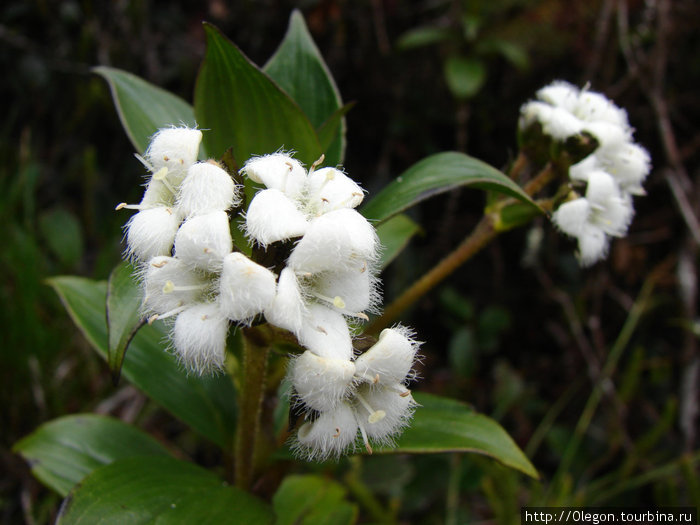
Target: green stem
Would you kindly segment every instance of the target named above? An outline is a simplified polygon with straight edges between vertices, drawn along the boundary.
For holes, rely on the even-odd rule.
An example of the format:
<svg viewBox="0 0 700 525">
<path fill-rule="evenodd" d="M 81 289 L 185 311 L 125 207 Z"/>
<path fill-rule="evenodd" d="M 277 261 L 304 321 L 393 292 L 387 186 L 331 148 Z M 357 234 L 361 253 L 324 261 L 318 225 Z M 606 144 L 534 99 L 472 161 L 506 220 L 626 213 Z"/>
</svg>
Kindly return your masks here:
<svg viewBox="0 0 700 525">
<path fill-rule="evenodd" d="M 451 274 L 503 231 L 495 227 L 494 214 L 486 213 L 474 229 L 462 242 L 458 247 L 412 285 L 386 308 L 381 316 L 367 326 L 364 333 L 371 334 L 376 334 L 395 320 L 410 306 Z M 557 168 L 550 162 L 544 169 L 525 185 L 524 190 L 529 196 L 533 196 L 541 190 L 557 176 Z"/>
<path fill-rule="evenodd" d="M 239 406 L 238 423 L 236 431 L 235 454 L 235 485 L 244 490 L 249 490 L 251 485 L 255 463 L 256 449 L 260 427 L 260 418 L 265 388 L 267 360 L 270 349 L 269 339 L 259 328 L 244 328 L 243 333 L 243 382 L 239 400 Z"/>
<path fill-rule="evenodd" d="M 470 235 L 466 237 L 460 245 L 427 273 L 425 274 L 387 307 L 382 316 L 373 321 L 366 329 L 365 333 L 377 333 L 396 319 L 411 305 L 452 273 L 465 262 L 477 253 L 500 233 L 493 227 L 493 220 L 491 215 L 484 215 Z"/>
</svg>

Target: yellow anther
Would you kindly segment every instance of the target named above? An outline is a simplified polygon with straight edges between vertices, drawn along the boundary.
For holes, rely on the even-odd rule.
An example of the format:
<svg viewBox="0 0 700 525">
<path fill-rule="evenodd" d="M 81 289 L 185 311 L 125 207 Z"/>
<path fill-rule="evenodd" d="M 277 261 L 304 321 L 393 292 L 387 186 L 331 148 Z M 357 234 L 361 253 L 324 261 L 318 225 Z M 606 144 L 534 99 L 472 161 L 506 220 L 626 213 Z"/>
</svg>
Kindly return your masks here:
<svg viewBox="0 0 700 525">
<path fill-rule="evenodd" d="M 164 180 L 167 176 L 168 172 L 168 168 L 164 166 L 154 173 L 152 177 L 155 180 Z"/>
<path fill-rule="evenodd" d="M 340 296 L 336 296 L 333 300 L 333 304 L 336 308 L 343 309 L 344 309 L 346 305 L 342 298 Z"/>
<path fill-rule="evenodd" d="M 119 203 L 115 208 L 116 211 L 120 210 L 126 207 L 127 205 L 126 201 L 121 203 Z"/>
<path fill-rule="evenodd" d="M 171 281 L 167 281 L 163 287 L 162 292 L 166 294 L 173 292 L 175 290 L 175 286 L 173 282 Z"/>
<path fill-rule="evenodd" d="M 369 423 L 372 424 L 376 423 L 380 421 L 385 418 L 386 414 L 386 412 L 382 410 L 378 410 L 369 415 L 368 420 Z"/>
</svg>

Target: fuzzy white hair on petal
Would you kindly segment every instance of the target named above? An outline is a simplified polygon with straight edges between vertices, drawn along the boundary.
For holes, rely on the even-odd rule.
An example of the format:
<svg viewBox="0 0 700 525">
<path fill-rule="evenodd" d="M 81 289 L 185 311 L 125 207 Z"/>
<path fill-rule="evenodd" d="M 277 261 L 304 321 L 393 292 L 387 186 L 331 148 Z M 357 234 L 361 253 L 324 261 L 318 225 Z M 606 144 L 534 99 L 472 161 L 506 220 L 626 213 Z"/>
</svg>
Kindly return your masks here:
<svg viewBox="0 0 700 525">
<path fill-rule="evenodd" d="M 570 236 L 577 237 L 581 235 L 589 218 L 591 209 L 589 201 L 584 198 L 579 198 L 574 200 L 563 203 L 559 207 L 552 215 L 552 221 L 561 231 Z"/>
<path fill-rule="evenodd" d="M 175 188 L 179 186 L 186 175 L 189 167 L 196 161 L 202 137 L 201 130 L 185 127 L 161 128 L 152 138 L 144 156 L 146 160 L 150 165 L 154 173 L 166 167 L 169 181 Z"/>
<path fill-rule="evenodd" d="M 400 434 L 406 426 L 410 423 L 416 404 L 409 391 L 405 390 L 401 385 L 376 386 L 364 384 L 358 387 L 356 394 L 356 401 L 354 405 L 359 425 L 364 429 L 368 437 L 374 441 L 387 446 L 393 445 L 393 438 Z"/>
<path fill-rule="evenodd" d="M 299 199 L 303 193 L 307 175 L 306 171 L 298 160 L 284 153 L 276 153 L 267 155 L 250 158 L 240 172 L 255 182 L 264 184 L 268 189 L 276 189 L 283 192 L 290 198 Z"/>
<path fill-rule="evenodd" d="M 358 426 L 353 409 L 346 403 L 340 403 L 334 410 L 322 412 L 315 420 L 306 421 L 297 432 L 291 448 L 297 456 L 304 457 L 309 460 L 321 461 L 330 458 L 339 456 L 355 448 L 354 444 L 357 437 Z"/>
<path fill-rule="evenodd" d="M 174 257 L 164 256 L 159 256 L 151 259 L 141 272 L 144 291 L 144 298 L 142 308 L 145 315 L 151 314 L 164 315 L 200 301 L 205 297 L 208 289 L 208 283 L 201 275 L 190 270 L 184 262 Z"/>
<path fill-rule="evenodd" d="M 251 322 L 254 317 L 268 308 L 274 298 L 276 289 L 276 282 L 275 275 L 268 269 L 254 262 L 238 251 L 227 255 L 224 259 L 219 286 L 220 300 L 222 312 L 230 320 L 245 323 Z"/>
<path fill-rule="evenodd" d="M 266 319 L 270 324 L 290 331 L 295 334 L 298 334 L 303 324 L 306 311 L 305 301 L 299 286 L 297 278 L 294 272 L 291 268 L 286 267 L 281 272 L 278 280 L 275 297 L 270 305 L 264 312 Z"/>
<path fill-rule="evenodd" d="M 176 234 L 174 244 L 175 256 L 193 268 L 207 272 L 217 272 L 221 270 L 223 258 L 232 251 L 232 242 L 228 217 L 225 211 L 216 211 L 207 214 L 192 216 L 184 222 Z"/>
<path fill-rule="evenodd" d="M 344 269 L 351 269 L 363 261 L 374 261 L 378 255 L 379 242 L 373 226 L 361 215 L 353 209 L 339 209 L 320 216 L 311 221 L 305 234 L 295 247 L 288 260 L 288 265 L 295 269 L 298 273 L 308 272 L 313 274 L 328 270 L 340 271 Z"/>
<path fill-rule="evenodd" d="M 174 239 L 183 217 L 173 208 L 156 207 L 142 210 L 132 216 L 126 225 L 127 255 L 130 259 L 143 262 L 159 255 L 170 255 Z"/>
<path fill-rule="evenodd" d="M 361 187 L 343 172 L 335 168 L 322 168 L 311 173 L 308 177 L 306 185 L 306 207 L 309 214 L 313 216 L 323 214 L 340 208 L 355 208 L 363 201 L 364 193 Z"/>
<path fill-rule="evenodd" d="M 300 236 L 304 234 L 308 226 L 308 222 L 304 213 L 298 209 L 296 203 L 281 191 L 276 189 L 260 190 L 252 200 L 246 213 L 246 229 L 247 235 L 261 245 L 266 246 L 274 242 Z"/>
<path fill-rule="evenodd" d="M 332 410 L 346 397 L 353 384 L 353 377 L 355 373 L 355 366 L 351 360 L 320 357 L 310 351 L 306 351 L 291 361 L 289 375 L 299 401 L 311 409 L 319 411 Z"/>
<path fill-rule="evenodd" d="M 180 187 L 177 204 L 185 216 L 197 215 L 217 211 L 228 211 L 231 207 L 240 205 L 241 199 L 239 189 L 227 172 L 216 164 L 211 162 L 198 162 L 189 167 L 187 176 Z"/>
<path fill-rule="evenodd" d="M 536 94 L 537 98 L 545 102 L 550 105 L 561 107 L 571 112 L 576 108 L 579 102 L 579 89 L 566 81 L 554 81 L 553 83 L 540 89 Z"/>
<path fill-rule="evenodd" d="M 353 354 L 351 338 L 347 323 L 342 314 L 320 303 L 312 302 L 308 304 L 303 324 L 297 336 L 300 344 L 312 352 L 321 357 L 350 360 Z"/>
<path fill-rule="evenodd" d="M 210 373 L 222 369 L 224 364 L 226 339 L 228 330 L 228 320 L 220 313 L 217 303 L 201 303 L 188 307 L 178 315 L 172 330 L 172 344 L 181 362 L 190 370 L 200 374 Z"/>
<path fill-rule="evenodd" d="M 374 384 L 402 384 L 409 378 L 420 343 L 414 340 L 412 331 L 399 327 L 382 330 L 377 343 L 355 360 L 356 376 L 362 381 Z"/>
<path fill-rule="evenodd" d="M 590 225 L 585 228 L 583 233 L 578 238 L 578 257 L 581 265 L 585 267 L 589 266 L 600 260 L 604 259 L 607 255 L 609 244 L 609 238 L 600 228 Z"/>
</svg>

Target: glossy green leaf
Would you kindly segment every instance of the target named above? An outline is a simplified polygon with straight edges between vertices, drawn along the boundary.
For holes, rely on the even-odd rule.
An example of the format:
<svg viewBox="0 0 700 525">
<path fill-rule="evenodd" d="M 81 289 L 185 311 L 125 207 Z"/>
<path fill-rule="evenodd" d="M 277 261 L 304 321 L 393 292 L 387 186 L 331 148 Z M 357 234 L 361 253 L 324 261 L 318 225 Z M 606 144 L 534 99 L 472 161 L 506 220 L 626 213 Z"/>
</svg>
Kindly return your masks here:
<svg viewBox="0 0 700 525">
<path fill-rule="evenodd" d="M 445 61 L 444 68 L 444 73 L 447 84 L 450 91 L 455 98 L 466 100 L 475 96 L 480 90 L 486 79 L 486 69 L 482 61 L 475 59 L 458 56 L 451 56 Z"/>
<path fill-rule="evenodd" d="M 199 376 L 187 373 L 177 362 L 175 357 L 168 350 L 165 330 L 161 322 L 150 325 L 145 325 L 135 336 L 124 359 L 122 374 L 155 401 L 208 439 L 227 449 L 232 446 L 236 417 L 235 391 L 227 375 Z M 107 358 L 108 339 L 105 318 L 106 283 L 78 277 L 64 276 L 51 278 L 49 282 L 57 292 L 71 317 L 87 339 L 103 358 Z"/>
<path fill-rule="evenodd" d="M 345 488 L 333 481 L 316 475 L 293 475 L 287 476 L 273 498 L 273 507 L 276 517 L 276 525 L 341 525 L 354 523 L 357 517 L 358 510 L 356 506 L 348 502 L 345 498 Z"/>
<path fill-rule="evenodd" d="M 265 72 L 297 103 L 317 130 L 336 112 L 342 107 L 341 97 L 331 74 L 311 36 L 299 10 L 294 10 L 291 15 L 288 28 L 282 43 L 264 67 Z M 323 148 L 328 166 L 333 166 L 342 163 L 345 149 L 345 134 L 346 128 L 343 113 L 332 128 L 331 140 Z"/>
<path fill-rule="evenodd" d="M 520 187 L 504 174 L 482 161 L 458 152 L 443 152 L 428 157 L 418 162 L 389 184 L 361 209 L 362 214 L 369 219 L 381 222 L 422 201 L 460 186 L 467 186 L 479 189 L 490 190 L 512 196 L 539 208 L 523 191 Z"/>
<path fill-rule="evenodd" d="M 83 255 L 84 245 L 82 227 L 79 220 L 73 213 L 62 207 L 58 207 L 41 213 L 38 223 L 46 245 L 64 266 L 72 267 L 78 264 Z"/>
<path fill-rule="evenodd" d="M 168 452 L 155 440 L 147 434 L 134 427 L 115 419 L 93 414 L 81 414 L 58 418 L 42 425 L 31 434 L 15 444 L 13 451 L 20 454 L 29 464 L 34 475 L 43 483 L 63 496 L 67 495 L 74 485 L 95 469 L 118 459 L 136 456 L 167 456 Z"/>
<path fill-rule="evenodd" d="M 144 322 L 140 314 L 140 307 L 144 296 L 133 275 L 134 268 L 129 264 L 125 262 L 115 267 L 109 278 L 107 288 L 106 311 L 108 338 L 108 348 L 107 361 L 115 383 L 118 381 L 127 347 L 138 330 L 143 326 Z"/>
<path fill-rule="evenodd" d="M 392 262 L 405 247 L 411 238 L 420 231 L 421 227 L 406 215 L 400 214 L 392 217 L 378 226 L 376 230 L 379 237 L 382 248 L 381 253 L 380 268 L 384 268 Z"/>
<path fill-rule="evenodd" d="M 143 457 L 122 459 L 97 469 L 72 491 L 60 509 L 56 524 L 61 525 L 98 523 L 102 525 L 169 524 L 256 524 L 264 525 L 272 522 L 273 516 L 268 506 L 250 494 L 226 484 L 214 474 L 193 464 L 166 457 Z"/>
<path fill-rule="evenodd" d="M 344 131 L 345 121 L 344 117 L 350 109 L 355 105 L 353 101 L 340 108 L 329 117 L 317 130 L 319 140 L 323 151 L 329 152 L 324 160 L 324 164 L 328 166 L 336 166 L 342 163 L 343 155 L 338 156 L 331 151 L 333 144 L 338 142 L 338 138 L 342 137 L 343 149 L 345 146 Z"/>
<path fill-rule="evenodd" d="M 231 146 L 237 164 L 241 166 L 250 156 L 272 153 L 281 149 L 295 151 L 298 159 L 309 165 L 321 156 L 321 148 L 315 129 L 301 108 L 214 26 L 205 23 L 207 42 L 206 55 L 198 76 L 195 91 L 195 113 L 199 126 L 210 131 L 204 134 L 203 140 L 209 154 L 219 158 Z"/>
<path fill-rule="evenodd" d="M 497 422 L 486 416 L 473 411 L 470 407 L 458 401 L 427 394 L 415 393 L 414 398 L 419 405 L 411 423 L 397 441 L 397 447 L 380 449 L 374 452 L 397 452 L 420 453 L 455 452 L 471 452 L 489 456 L 512 468 L 520 471 L 534 478 L 538 478 L 538 474 L 529 460 L 506 432 Z"/>
<path fill-rule="evenodd" d="M 130 73 L 117 69 L 104 66 L 93 68 L 93 71 L 103 77 L 109 85 L 116 108 L 123 127 L 137 152 L 142 153 L 146 150 L 151 136 L 160 128 L 184 124 L 192 127 L 196 124 L 193 108 L 184 100 Z"/>
</svg>

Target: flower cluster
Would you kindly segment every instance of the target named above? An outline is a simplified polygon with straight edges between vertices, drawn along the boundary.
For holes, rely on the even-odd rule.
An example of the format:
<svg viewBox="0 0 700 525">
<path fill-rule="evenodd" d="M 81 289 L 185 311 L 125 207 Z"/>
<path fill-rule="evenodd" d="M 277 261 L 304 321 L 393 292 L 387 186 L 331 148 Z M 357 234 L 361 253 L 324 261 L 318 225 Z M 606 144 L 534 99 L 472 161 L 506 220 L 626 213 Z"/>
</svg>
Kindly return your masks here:
<svg viewBox="0 0 700 525">
<path fill-rule="evenodd" d="M 415 375 L 412 369 L 419 345 L 408 328 L 396 327 L 383 331 L 375 345 L 358 357 L 354 354 L 353 339 L 355 325 L 378 307 L 379 297 L 376 271 L 379 243 L 374 227 L 355 209 L 365 197 L 362 188 L 336 167 L 317 169 L 316 163 L 307 171 L 294 157 L 279 153 L 249 159 L 240 174 L 265 187 L 256 193 L 243 217 L 247 239 L 266 250 L 273 245 L 289 243 L 288 258 L 274 263 L 277 274 L 238 251 L 232 240 L 228 213 L 241 205 L 240 189 L 229 174 L 214 161 L 196 162 L 202 135 L 199 130 L 181 127 L 164 129 L 155 134 L 143 158 L 139 157 L 151 174 L 142 201 L 136 205 L 121 204 L 116 208 L 137 210 L 126 225 L 127 256 L 137 265 L 144 292 L 143 311 L 151 320 L 166 319 L 171 325 L 170 339 L 175 353 L 189 369 L 203 374 L 223 367 L 229 324 L 249 324 L 261 315 L 272 325 L 292 332 L 305 351 L 291 360 L 289 371 L 295 408 L 305 419 L 296 436 L 295 449 L 310 458 L 326 458 L 354 448 L 359 432 L 367 450 L 371 451 L 370 441 L 388 445 L 410 420 L 415 404 L 406 385 Z"/>
<path fill-rule="evenodd" d="M 144 290 L 143 310 L 150 320 L 173 318 L 171 334 L 172 346 L 185 366 L 200 373 L 212 371 L 223 366 L 229 322 L 246 323 L 262 312 L 273 299 L 276 289 L 276 277 L 270 270 L 257 264 L 241 253 L 234 251 L 227 212 L 240 204 L 239 189 L 226 171 L 213 161 L 196 162 L 202 135 L 199 130 L 187 128 L 166 128 L 155 134 L 142 161 L 151 173 L 142 201 L 137 205 L 120 204 L 117 209 L 138 209 L 126 225 L 127 255 L 138 267 Z"/>
<path fill-rule="evenodd" d="M 256 194 L 247 210 L 245 227 L 249 238 L 264 247 L 276 242 L 298 239 L 279 276 L 275 298 L 265 312 L 267 322 L 293 332 L 306 351 L 293 359 L 289 371 L 296 408 L 304 413 L 305 421 L 297 433 L 295 449 L 311 458 L 322 459 L 353 448 L 359 431 L 367 450 L 371 451 L 369 440 L 388 444 L 411 417 L 414 402 L 405 384 L 413 376 L 411 370 L 418 346 L 409 330 L 399 327 L 383 331 L 377 343 L 366 352 L 355 359 L 352 341 L 352 321 L 368 318 L 365 312 L 374 310 L 378 301 L 377 282 L 374 269 L 379 245 L 375 230 L 369 222 L 354 209 L 364 199 L 362 188 L 336 168 L 310 169 L 308 174 L 297 160 L 281 153 L 250 159 L 241 172 L 266 188 Z"/>
<path fill-rule="evenodd" d="M 576 192 L 554 212 L 552 219 L 560 230 L 578 240 L 579 256 L 582 265 L 590 265 L 606 256 L 611 237 L 620 237 L 626 234 L 634 213 L 632 195 L 645 195 L 642 185 L 651 168 L 649 154 L 644 148 L 633 142 L 633 130 L 629 124 L 626 112 L 603 95 L 586 89 L 581 90 L 565 82 L 558 81 L 537 91 L 537 100 L 526 103 L 521 109 L 520 127 L 525 128 L 538 121 L 544 132 L 557 140 L 565 140 L 577 134 L 588 133 L 596 139 L 598 146 L 591 154 L 570 167 L 569 175 L 574 185 L 585 184 L 583 195 Z"/>
</svg>

